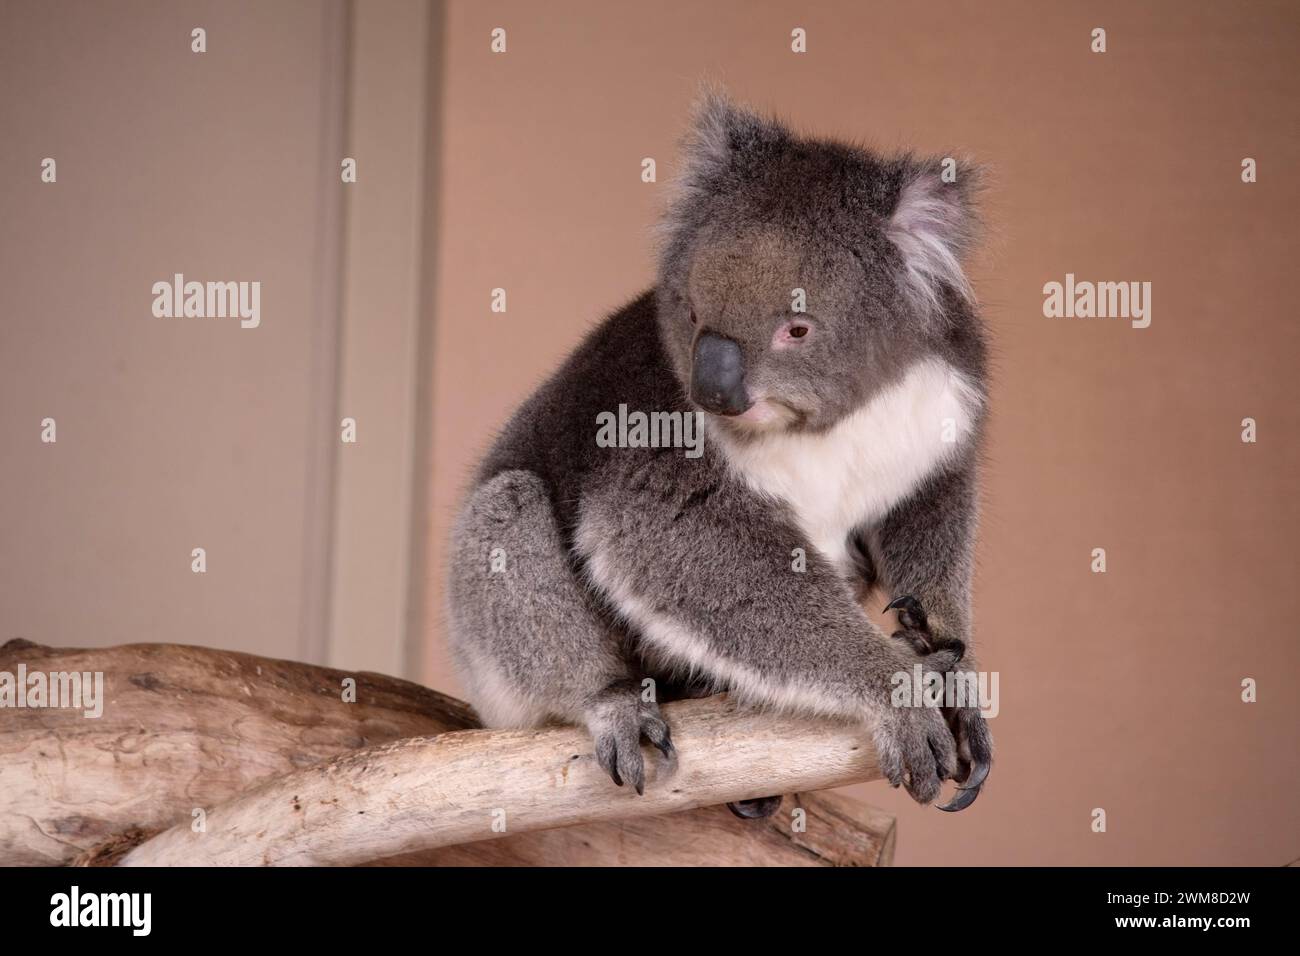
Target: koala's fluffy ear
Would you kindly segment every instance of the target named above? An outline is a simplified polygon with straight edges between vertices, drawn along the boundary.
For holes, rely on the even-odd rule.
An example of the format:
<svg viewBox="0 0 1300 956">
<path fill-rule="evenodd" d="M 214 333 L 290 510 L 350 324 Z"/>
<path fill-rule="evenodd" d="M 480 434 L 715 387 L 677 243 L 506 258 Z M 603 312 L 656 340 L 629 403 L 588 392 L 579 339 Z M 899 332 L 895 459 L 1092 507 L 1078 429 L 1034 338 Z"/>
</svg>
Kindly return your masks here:
<svg viewBox="0 0 1300 956">
<path fill-rule="evenodd" d="M 683 144 L 683 177 L 698 183 L 725 172 L 747 148 L 759 144 L 771 130 L 771 124 L 752 111 L 735 103 L 721 86 L 705 86 L 693 105 L 690 127 Z"/>
<path fill-rule="evenodd" d="M 894 208 L 887 221 L 886 234 L 903 255 L 909 291 L 923 308 L 940 312 L 945 288 L 949 288 L 968 301 L 973 302 L 974 294 L 962 266 L 975 243 L 979 225 L 976 210 L 976 201 L 982 174 L 974 163 L 959 162 L 955 168 L 956 181 L 944 182 L 942 160 L 910 161 L 904 172 Z"/>
<path fill-rule="evenodd" d="M 681 147 L 681 166 L 675 184 L 678 195 L 696 192 L 723 193 L 739 183 L 762 160 L 768 149 L 784 141 L 790 134 L 778 124 L 733 101 L 719 85 L 704 86 L 692 107 L 691 121 Z"/>
<path fill-rule="evenodd" d="M 768 148 L 789 135 L 777 124 L 734 102 L 719 85 L 705 85 L 693 105 L 691 120 L 681 146 L 681 165 L 668 190 L 669 199 L 657 230 L 665 249 L 673 250 L 675 241 L 699 228 L 708 217 L 708 209 L 701 199 L 726 194 L 743 182 L 761 161 Z"/>
</svg>

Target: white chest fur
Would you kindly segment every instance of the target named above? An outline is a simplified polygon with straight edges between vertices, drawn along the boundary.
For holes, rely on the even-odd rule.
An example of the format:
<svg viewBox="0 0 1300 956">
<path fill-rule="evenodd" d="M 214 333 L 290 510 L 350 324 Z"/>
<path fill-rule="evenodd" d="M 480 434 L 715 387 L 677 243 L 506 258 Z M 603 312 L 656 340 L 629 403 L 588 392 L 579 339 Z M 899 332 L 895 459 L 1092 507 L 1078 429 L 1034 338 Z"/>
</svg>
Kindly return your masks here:
<svg viewBox="0 0 1300 956">
<path fill-rule="evenodd" d="M 915 490 L 926 476 L 956 452 L 969 437 L 980 401 L 978 391 L 957 371 L 941 360 L 929 359 L 912 366 L 902 378 L 824 434 L 774 433 L 746 443 L 735 442 L 713 430 L 713 437 L 723 442 L 731 468 L 754 490 L 779 500 L 791 508 L 810 542 L 828 557 L 845 567 L 850 561 L 845 541 L 852 530 L 878 522 L 894 505 Z"/>
</svg>

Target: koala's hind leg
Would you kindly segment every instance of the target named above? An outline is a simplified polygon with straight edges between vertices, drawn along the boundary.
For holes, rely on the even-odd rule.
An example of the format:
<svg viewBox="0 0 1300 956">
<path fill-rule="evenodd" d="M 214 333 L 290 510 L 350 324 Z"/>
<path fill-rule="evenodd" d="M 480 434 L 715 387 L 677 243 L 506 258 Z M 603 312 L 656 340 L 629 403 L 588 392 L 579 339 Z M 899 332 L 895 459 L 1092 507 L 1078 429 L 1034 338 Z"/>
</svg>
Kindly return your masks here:
<svg viewBox="0 0 1300 956">
<path fill-rule="evenodd" d="M 557 526 L 546 484 L 530 471 L 508 471 L 496 475 L 474 491 L 461 512 L 454 533 L 450 588 L 451 640 L 454 657 L 475 709 L 488 726 L 535 726 L 554 718 L 583 725 L 592 733 L 597 761 L 620 787 L 625 781 L 644 791 L 644 767 L 640 744 L 643 736 L 668 756 L 673 752 L 669 731 L 654 701 L 644 701 L 618 634 L 613 633 L 573 571 Z"/>
</svg>

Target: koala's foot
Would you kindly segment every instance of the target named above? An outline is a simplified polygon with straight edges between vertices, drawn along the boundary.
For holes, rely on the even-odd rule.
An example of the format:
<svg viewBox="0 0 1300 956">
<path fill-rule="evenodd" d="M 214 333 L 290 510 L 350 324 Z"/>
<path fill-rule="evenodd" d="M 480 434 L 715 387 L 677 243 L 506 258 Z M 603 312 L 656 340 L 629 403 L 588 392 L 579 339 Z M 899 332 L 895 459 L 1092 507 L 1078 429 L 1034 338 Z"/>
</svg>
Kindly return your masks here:
<svg viewBox="0 0 1300 956">
<path fill-rule="evenodd" d="M 765 819 L 776 813 L 780 806 L 783 798 L 779 796 L 771 796 L 767 797 L 733 802 L 725 805 L 736 816 L 743 819 Z"/>
<path fill-rule="evenodd" d="M 643 737 L 662 752 L 665 758 L 671 759 L 675 753 L 669 727 L 662 718 L 657 703 L 642 700 L 639 686 L 631 680 L 615 682 L 593 697 L 585 711 L 585 722 L 595 743 L 595 757 L 617 786 L 630 782 L 638 794 L 643 794 L 645 784 L 644 763 L 640 745 Z"/>
<path fill-rule="evenodd" d="M 956 745 L 956 768 L 952 778 L 958 783 L 957 795 L 938 809 L 948 812 L 960 811 L 970 806 L 978 796 L 991 768 L 992 742 L 985 720 L 976 707 L 951 707 L 942 710 Z M 956 668 L 965 655 L 965 645 L 960 641 L 939 639 L 931 632 L 929 622 L 921 603 L 912 595 L 902 595 L 889 603 L 884 610 L 897 610 L 901 629 L 892 636 L 911 645 L 932 669 L 946 674 Z"/>
</svg>

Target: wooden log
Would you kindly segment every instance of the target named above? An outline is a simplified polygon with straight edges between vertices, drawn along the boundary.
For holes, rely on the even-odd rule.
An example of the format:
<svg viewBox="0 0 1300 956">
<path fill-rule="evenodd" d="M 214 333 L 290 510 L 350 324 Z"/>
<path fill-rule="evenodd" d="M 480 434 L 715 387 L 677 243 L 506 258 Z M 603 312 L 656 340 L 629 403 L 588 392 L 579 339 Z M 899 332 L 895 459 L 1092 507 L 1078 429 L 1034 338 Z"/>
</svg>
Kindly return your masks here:
<svg viewBox="0 0 1300 956">
<path fill-rule="evenodd" d="M 384 866 L 887 866 L 893 863 L 896 829 L 894 816 L 842 794 L 828 792 L 787 795 L 777 813 L 764 820 L 741 820 L 724 807 L 709 807 L 678 813 L 531 832 L 379 860 L 369 865 Z"/>
<path fill-rule="evenodd" d="M 741 709 L 724 696 L 668 703 L 662 708 L 680 757 L 669 764 L 648 754 L 645 795 L 614 786 L 592 756 L 587 732 L 570 726 L 531 730 L 468 730 L 408 739 L 360 750 L 270 781 L 210 811 L 202 834 L 182 823 L 129 851 L 118 865 L 350 865 L 394 855 L 578 823 L 654 815 L 785 792 L 824 789 L 878 777 L 874 754 L 861 729 L 828 721 Z"/>
<path fill-rule="evenodd" d="M 792 802 L 768 822 L 740 821 L 718 807 L 654 818 L 644 816 L 708 803 L 851 782 L 875 773 L 870 753 L 859 731 L 834 724 L 743 712 L 724 700 L 681 702 L 667 707 L 682 758 L 678 767 L 666 767 L 652 750 L 646 798 L 613 787 L 591 758 L 585 734 L 569 728 L 427 735 L 473 725 L 472 713 L 460 702 L 404 681 L 176 645 L 135 645 L 104 650 L 52 650 L 20 641 L 0 647 L 0 669 L 104 671 L 108 698 L 102 718 L 88 719 L 68 710 L 10 710 L 0 728 L 0 863 L 64 863 L 84 851 L 86 861 L 244 862 L 421 863 L 431 864 L 573 862 L 591 866 L 635 856 L 644 864 L 748 862 L 752 863 L 883 864 L 892 857 L 892 819 L 842 798 L 803 796 L 806 828 L 792 827 Z M 357 703 L 342 702 L 342 680 L 357 679 Z M 195 808 L 206 811 L 205 833 L 190 829 Z M 250 831 L 248 811 L 271 813 Z M 568 830 L 532 831 L 592 819 Z M 504 821 L 505 837 L 491 826 Z"/>
<path fill-rule="evenodd" d="M 471 709 L 462 702 L 413 683 L 370 673 L 349 673 L 297 663 L 184 645 L 138 644 L 101 649 L 48 648 L 19 639 L 0 646 L 0 670 L 15 674 L 21 664 L 30 672 L 103 672 L 106 699 L 100 718 L 85 718 L 80 710 L 30 707 L 0 710 L 0 865 L 58 865 L 130 828 L 146 831 L 163 829 L 216 806 L 252 786 L 351 750 L 408 737 L 478 726 Z M 355 703 L 343 702 L 344 679 L 356 680 Z"/>
<path fill-rule="evenodd" d="M 381 867 L 514 866 L 855 866 L 892 866 L 896 835 L 895 819 L 890 814 L 841 794 L 826 792 L 786 796 L 778 813 L 764 820 L 742 820 L 723 807 L 709 807 L 677 813 L 532 832 L 384 858 L 362 864 Z M 131 828 L 77 857 L 74 866 L 112 866 L 157 832 Z"/>
</svg>

